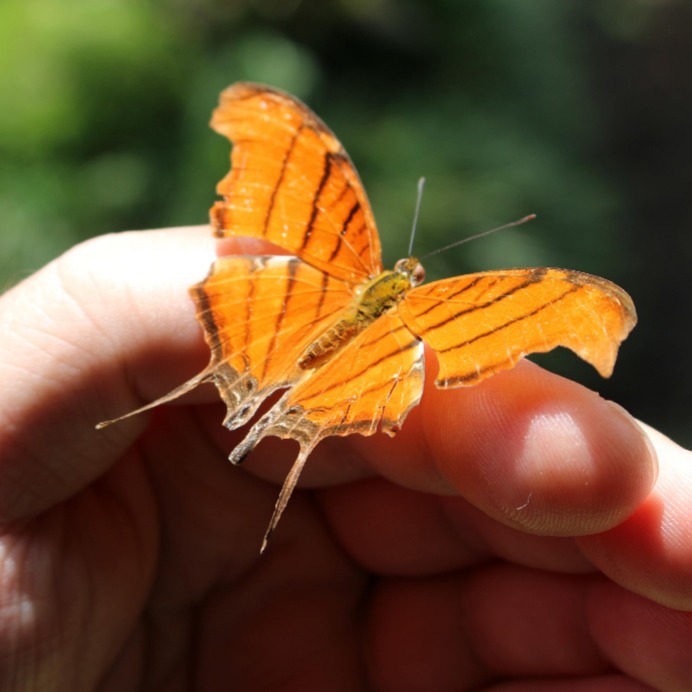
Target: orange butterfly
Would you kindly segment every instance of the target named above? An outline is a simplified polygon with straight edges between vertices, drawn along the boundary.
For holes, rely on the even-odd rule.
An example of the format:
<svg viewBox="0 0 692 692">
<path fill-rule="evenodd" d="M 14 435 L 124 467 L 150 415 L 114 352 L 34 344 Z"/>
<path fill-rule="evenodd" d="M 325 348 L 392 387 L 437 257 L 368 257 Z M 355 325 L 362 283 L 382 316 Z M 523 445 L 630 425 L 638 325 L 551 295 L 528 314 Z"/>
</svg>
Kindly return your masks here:
<svg viewBox="0 0 692 692">
<path fill-rule="evenodd" d="M 100 427 L 171 400 L 204 382 L 214 382 L 228 409 L 224 425 L 233 430 L 249 421 L 266 398 L 277 390 L 286 390 L 279 400 L 253 424 L 244 440 L 231 453 L 230 460 L 238 465 L 266 435 L 295 439 L 301 450 L 283 485 L 262 545 L 263 551 L 296 484 L 307 457 L 320 440 L 331 435 L 395 433 L 422 395 L 424 371 L 424 342 L 435 351 L 439 365 L 437 387 L 471 386 L 514 364 L 526 354 L 567 346 L 606 377 L 611 374 L 619 346 L 637 322 L 631 297 L 609 281 L 579 272 L 549 268 L 529 268 L 476 273 L 421 285 L 424 273 L 416 257 L 400 260 L 392 271 L 383 271 L 379 238 L 368 199 L 352 162 L 334 134 L 307 107 L 289 95 L 262 85 L 238 83 L 224 91 L 210 125 L 233 142 L 230 173 L 216 187 L 223 199 L 211 208 L 211 221 L 216 237 L 247 236 L 265 239 L 289 252 L 291 256 L 230 256 L 216 260 L 205 280 L 190 289 L 212 356 L 206 370 L 157 401 Z"/>
</svg>

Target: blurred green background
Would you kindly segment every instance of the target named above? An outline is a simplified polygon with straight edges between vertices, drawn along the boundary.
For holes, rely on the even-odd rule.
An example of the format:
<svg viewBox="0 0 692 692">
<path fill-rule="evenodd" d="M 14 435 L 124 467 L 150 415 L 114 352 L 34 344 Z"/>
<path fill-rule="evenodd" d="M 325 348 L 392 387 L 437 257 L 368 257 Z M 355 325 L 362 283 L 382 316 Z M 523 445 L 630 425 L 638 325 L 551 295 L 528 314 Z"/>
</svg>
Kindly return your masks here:
<svg viewBox="0 0 692 692">
<path fill-rule="evenodd" d="M 692 445 L 690 329 L 691 294 L 686 278 L 692 259 L 690 196 L 692 166 L 692 4 L 684 0 L 469 0 L 98 0 L 2 0 L 0 16 L 0 286 L 8 288 L 75 243 L 94 235 L 126 229 L 205 223 L 217 180 L 227 172 L 229 146 L 206 126 L 221 89 L 238 79 L 261 81 L 287 89 L 309 103 L 336 132 L 354 159 L 368 190 L 381 231 L 387 266 L 406 253 L 418 176 L 427 176 L 416 254 L 534 212 L 539 220 L 430 258 L 429 278 L 475 270 L 527 265 L 561 265 L 603 275 L 629 290 L 639 310 L 640 324 L 624 346 L 612 380 L 605 382 L 570 354 L 537 359 L 610 397 L 688 446 Z"/>
</svg>

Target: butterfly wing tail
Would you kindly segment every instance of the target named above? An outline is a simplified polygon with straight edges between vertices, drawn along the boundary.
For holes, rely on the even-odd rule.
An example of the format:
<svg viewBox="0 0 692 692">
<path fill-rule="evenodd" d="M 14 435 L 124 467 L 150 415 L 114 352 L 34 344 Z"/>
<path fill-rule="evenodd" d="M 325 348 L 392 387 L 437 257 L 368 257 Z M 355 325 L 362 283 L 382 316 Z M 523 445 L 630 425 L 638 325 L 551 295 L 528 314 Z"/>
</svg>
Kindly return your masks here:
<svg viewBox="0 0 692 692">
<path fill-rule="evenodd" d="M 300 451 L 289 472 L 284 482 L 275 505 L 269 524 L 264 536 L 260 550 L 260 554 L 264 552 L 283 513 L 293 492 L 306 461 L 318 439 L 314 443 L 306 447 L 301 445 Z"/>
<path fill-rule="evenodd" d="M 158 399 L 143 406 L 118 417 L 100 422 L 95 427 L 99 430 L 126 419 L 140 414 L 176 399 L 191 391 L 204 382 L 211 381 L 213 374 L 213 368 L 207 368 L 194 377 Z"/>
<path fill-rule="evenodd" d="M 423 387 L 423 348 L 421 342 L 407 330 L 396 314 L 388 312 L 350 342 L 339 354 L 321 367 L 306 374 L 304 378 L 288 391 L 252 426 L 244 440 L 233 450 L 229 458 L 235 464 L 240 464 L 264 437 L 271 436 L 296 440 L 300 446 L 300 451 L 283 485 L 265 537 L 264 548 L 285 508 L 308 456 L 317 444 L 325 437 L 355 433 L 371 436 L 379 429 L 391 435 L 397 431 L 408 413 L 419 401 Z"/>
<path fill-rule="evenodd" d="M 264 416 L 254 424 L 242 442 L 234 448 L 228 459 L 235 465 L 242 463 L 264 437 L 272 436 L 297 440 L 300 445 L 300 451 L 284 482 L 277 500 L 267 529 L 265 533 L 260 552 L 264 552 L 294 490 L 308 456 L 324 435 L 319 426 L 310 421 L 304 414 L 301 406 L 286 407 L 290 392 L 286 393 Z"/>
</svg>

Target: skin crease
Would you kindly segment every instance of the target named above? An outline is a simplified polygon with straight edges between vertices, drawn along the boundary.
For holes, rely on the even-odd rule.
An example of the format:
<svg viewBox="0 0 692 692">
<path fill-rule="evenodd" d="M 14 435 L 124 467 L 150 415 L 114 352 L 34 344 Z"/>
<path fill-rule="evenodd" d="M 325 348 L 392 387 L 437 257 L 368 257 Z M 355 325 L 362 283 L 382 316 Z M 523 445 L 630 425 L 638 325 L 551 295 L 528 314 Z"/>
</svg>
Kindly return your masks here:
<svg viewBox="0 0 692 692">
<path fill-rule="evenodd" d="M 466 690 L 686 690 L 692 682 L 692 480 L 690 453 L 584 388 L 527 362 L 474 388 L 438 391 L 430 385 L 398 435 L 329 439 L 318 446 L 265 555 L 258 549 L 281 482 L 296 453 L 296 443 L 269 439 L 238 470 L 224 460 L 240 436 L 222 429 L 223 408 L 212 386 L 206 386 L 174 404 L 97 432 L 93 425 L 161 395 L 200 370 L 209 358 L 186 288 L 204 277 L 216 251 L 258 253 L 258 241 L 212 241 L 207 226 L 104 236 L 78 246 L 0 297 L 0 585 L 0 688 L 4 690 Z M 435 360 L 429 356 L 427 377 L 432 382 Z"/>
</svg>

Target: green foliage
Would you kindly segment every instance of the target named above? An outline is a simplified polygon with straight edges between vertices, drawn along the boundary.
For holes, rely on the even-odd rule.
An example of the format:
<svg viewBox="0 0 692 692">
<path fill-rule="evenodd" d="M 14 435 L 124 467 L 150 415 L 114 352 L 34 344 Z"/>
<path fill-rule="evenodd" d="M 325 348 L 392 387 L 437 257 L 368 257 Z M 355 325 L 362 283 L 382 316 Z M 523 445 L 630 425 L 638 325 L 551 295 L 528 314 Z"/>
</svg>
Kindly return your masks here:
<svg viewBox="0 0 692 692">
<path fill-rule="evenodd" d="M 122 229 L 205 223 L 216 182 L 227 172 L 229 147 L 206 126 L 221 89 L 240 78 L 269 83 L 301 96 L 332 127 L 351 154 L 367 187 L 381 231 L 388 266 L 406 252 L 418 177 L 427 176 L 416 249 L 418 255 L 535 211 L 538 221 L 430 258 L 427 271 L 431 278 L 469 270 L 528 265 L 560 265 L 602 274 L 632 289 L 648 258 L 631 243 L 638 219 L 626 216 L 638 196 L 625 191 L 629 150 L 620 125 L 627 108 L 617 101 L 620 74 L 607 51 L 639 59 L 652 37 L 670 35 L 676 3 L 624 0 L 597 2 L 533 0 L 323 0 L 193 0 L 119 0 L 4 0 L 0 7 L 0 285 L 8 287 L 81 239 Z M 631 378 L 631 397 L 638 388 L 636 373 Z M 634 103 L 635 80 L 626 95 Z M 636 302 L 654 299 L 649 291 Z M 627 80 L 638 77 L 624 69 Z"/>
<path fill-rule="evenodd" d="M 73 0 L 57 5 L 49 0 L 7 0 L 0 8 L 0 95 L 5 106 L 0 112 L 0 204 L 4 212 L 0 272 L 5 284 L 37 267 L 73 243 L 91 235 L 128 228 L 204 222 L 215 182 L 227 168 L 227 145 L 207 129 L 206 122 L 220 90 L 233 80 L 248 79 L 276 84 L 308 100 L 344 141 L 361 171 L 374 204 L 390 262 L 405 251 L 418 176 L 428 176 L 418 253 L 534 211 L 540 215 L 539 224 L 440 258 L 436 274 L 471 266 L 557 262 L 564 251 L 583 256 L 592 244 L 583 229 L 607 245 L 607 211 L 614 202 L 589 159 L 594 118 L 583 92 L 583 72 L 565 6 L 535 0 L 518 5 L 508 0 L 486 2 L 330 3 L 321 6 L 264 2 L 239 4 L 227 11 L 220 3 L 184 4 Z"/>
<path fill-rule="evenodd" d="M 179 106 L 179 74 L 185 67 L 183 44 L 163 16 L 144 3 L 91 2 L 87 0 L 53 3 L 48 0 L 6 0 L 0 7 L 0 169 L 0 206 L 2 214 L 0 269 L 3 285 L 21 277 L 82 238 L 118 229 L 142 217 L 158 185 Z"/>
</svg>

